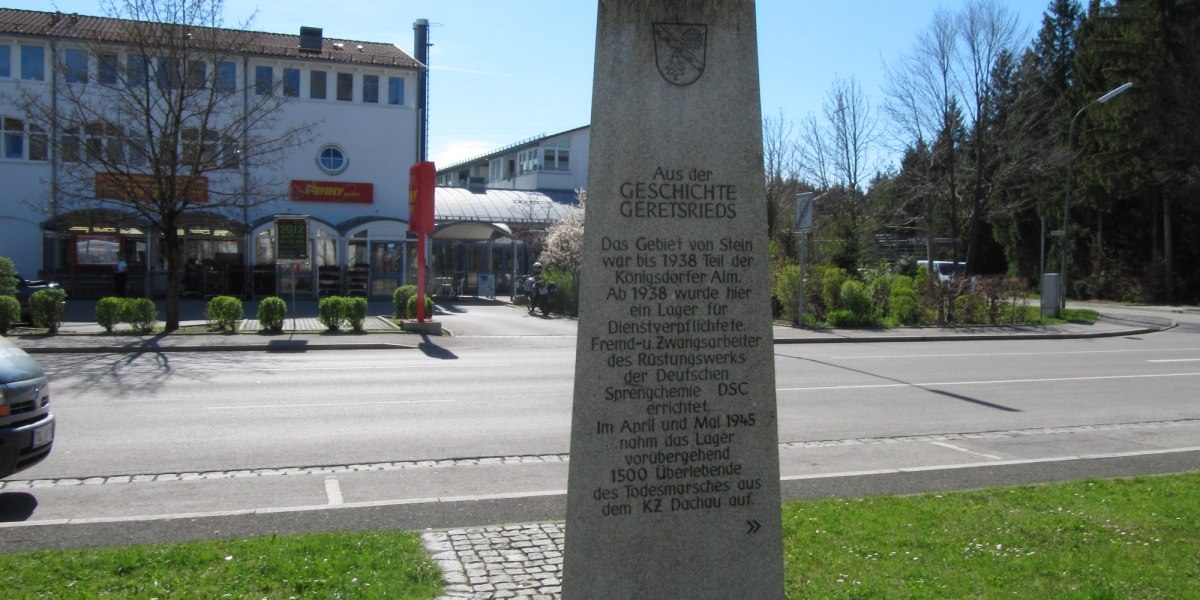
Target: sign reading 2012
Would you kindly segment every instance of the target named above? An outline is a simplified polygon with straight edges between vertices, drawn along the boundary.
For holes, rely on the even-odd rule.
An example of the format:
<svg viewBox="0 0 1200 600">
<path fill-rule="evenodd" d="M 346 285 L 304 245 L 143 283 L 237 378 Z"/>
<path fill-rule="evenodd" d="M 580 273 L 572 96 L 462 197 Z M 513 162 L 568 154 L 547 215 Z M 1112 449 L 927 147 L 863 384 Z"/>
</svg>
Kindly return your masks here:
<svg viewBox="0 0 1200 600">
<path fill-rule="evenodd" d="M 306 217 L 282 217 L 276 219 L 277 260 L 284 261 L 303 261 L 308 260 L 308 222 Z"/>
</svg>

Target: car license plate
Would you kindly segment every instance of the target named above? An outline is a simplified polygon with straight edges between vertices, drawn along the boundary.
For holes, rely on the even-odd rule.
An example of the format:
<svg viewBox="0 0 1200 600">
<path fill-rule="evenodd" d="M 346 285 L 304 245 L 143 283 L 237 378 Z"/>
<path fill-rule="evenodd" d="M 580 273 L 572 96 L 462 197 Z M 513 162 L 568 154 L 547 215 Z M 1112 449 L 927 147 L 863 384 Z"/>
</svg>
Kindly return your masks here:
<svg viewBox="0 0 1200 600">
<path fill-rule="evenodd" d="M 33 430 L 32 448 L 37 448 L 50 443 L 53 441 L 54 433 L 54 424 L 52 423 Z"/>
</svg>

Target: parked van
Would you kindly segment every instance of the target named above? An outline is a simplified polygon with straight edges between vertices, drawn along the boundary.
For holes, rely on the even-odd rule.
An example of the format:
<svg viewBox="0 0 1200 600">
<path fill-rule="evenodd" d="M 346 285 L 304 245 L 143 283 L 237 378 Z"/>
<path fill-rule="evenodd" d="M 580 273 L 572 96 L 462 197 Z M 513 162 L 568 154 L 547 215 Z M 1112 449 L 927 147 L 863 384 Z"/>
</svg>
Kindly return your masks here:
<svg viewBox="0 0 1200 600">
<path fill-rule="evenodd" d="M 936 273 L 941 281 L 947 281 L 952 279 L 965 277 L 966 274 L 965 263 L 949 261 L 933 261 L 934 268 L 932 272 Z M 918 260 L 917 263 L 918 268 L 923 268 L 927 270 L 929 261 L 925 260 Z"/>
</svg>

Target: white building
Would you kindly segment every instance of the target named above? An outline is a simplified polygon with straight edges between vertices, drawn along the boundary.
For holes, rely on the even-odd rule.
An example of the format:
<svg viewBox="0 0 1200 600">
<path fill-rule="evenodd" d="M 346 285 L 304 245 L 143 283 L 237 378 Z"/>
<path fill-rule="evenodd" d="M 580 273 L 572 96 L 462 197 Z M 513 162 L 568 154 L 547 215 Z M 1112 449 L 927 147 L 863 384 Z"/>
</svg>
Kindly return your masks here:
<svg viewBox="0 0 1200 600">
<path fill-rule="evenodd" d="M 282 129 L 298 123 L 311 124 L 311 138 L 273 165 L 254 165 L 238 159 L 236 142 L 212 141 L 212 152 L 230 151 L 228 169 L 207 178 L 207 193 L 219 195 L 249 177 L 276 181 L 275 200 L 234 210 L 206 210 L 202 203 L 187 218 L 185 255 L 196 260 L 185 282 L 187 293 L 263 295 L 290 291 L 294 276 L 298 292 L 390 295 L 397 285 L 414 279 L 415 243 L 408 239 L 408 167 L 418 160 L 422 123 L 418 87 L 426 67 L 394 45 L 324 38 L 320 29 L 302 28 L 302 35 L 247 32 L 251 39 L 230 59 L 209 65 L 199 51 L 186 72 L 201 74 L 183 85 L 222 87 L 248 107 L 266 94 L 282 100 L 272 126 Z M 127 22 L 116 19 L 0 8 L 0 182 L 0 255 L 12 258 L 23 276 L 58 279 L 74 298 L 110 294 L 112 265 L 120 258 L 129 262 L 131 294 L 164 291 L 161 233 L 150 229 L 139 217 L 96 204 L 89 207 L 65 201 L 65 192 L 75 185 L 64 177 L 73 163 L 95 159 L 99 152 L 127 152 L 100 131 L 59 131 L 41 124 L 36 115 L 23 114 L 21 98 L 35 96 L 56 101 L 113 83 L 113 64 L 126 68 L 138 59 L 130 50 Z M 274 220 L 277 215 L 309 215 L 310 261 L 284 278 L 274 256 Z M 92 195 L 102 195 L 102 174 L 97 174 Z M 162 64 L 143 65 L 152 74 L 165 70 Z"/>
<path fill-rule="evenodd" d="M 444 276 L 453 276 L 468 293 L 477 292 L 478 274 L 492 274 L 498 293 L 511 293 L 511 281 L 527 272 L 536 259 L 537 243 L 548 225 L 565 215 L 569 207 L 577 205 L 576 190 L 586 188 L 590 125 L 559 133 L 537 136 L 437 170 L 436 202 L 438 227 L 434 239 L 434 269 Z"/>
</svg>

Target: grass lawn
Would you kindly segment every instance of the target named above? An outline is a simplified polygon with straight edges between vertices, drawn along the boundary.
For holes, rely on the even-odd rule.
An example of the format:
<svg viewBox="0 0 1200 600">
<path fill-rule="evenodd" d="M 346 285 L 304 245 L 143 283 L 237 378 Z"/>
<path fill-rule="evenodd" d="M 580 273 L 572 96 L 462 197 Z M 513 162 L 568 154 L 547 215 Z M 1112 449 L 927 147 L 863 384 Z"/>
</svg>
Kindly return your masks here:
<svg viewBox="0 0 1200 600">
<path fill-rule="evenodd" d="M 405 532 L 369 532 L 365 533 L 330 533 L 93 550 L 40 551 L 0 556 L 0 597 L 16 599 L 154 598 L 239 599 L 337 598 L 424 599 L 434 598 L 442 588 L 440 571 L 426 558 L 418 535 Z"/>
<path fill-rule="evenodd" d="M 788 598 L 1200 598 L 1200 476 L 1199 472 L 1181 475 L 1029 486 L 921 496 L 831 500 L 786 504 L 783 510 Z"/>
<path fill-rule="evenodd" d="M 913 496 L 788 502 L 783 511 L 787 598 L 1200 598 L 1200 472 L 1177 475 L 1039 485 Z M 28 552 L 0 556 L 0 593 L 5 598 L 434 598 L 441 589 L 439 573 L 425 557 L 417 535 L 402 532 L 317 534 L 98 550 Z"/>
</svg>

